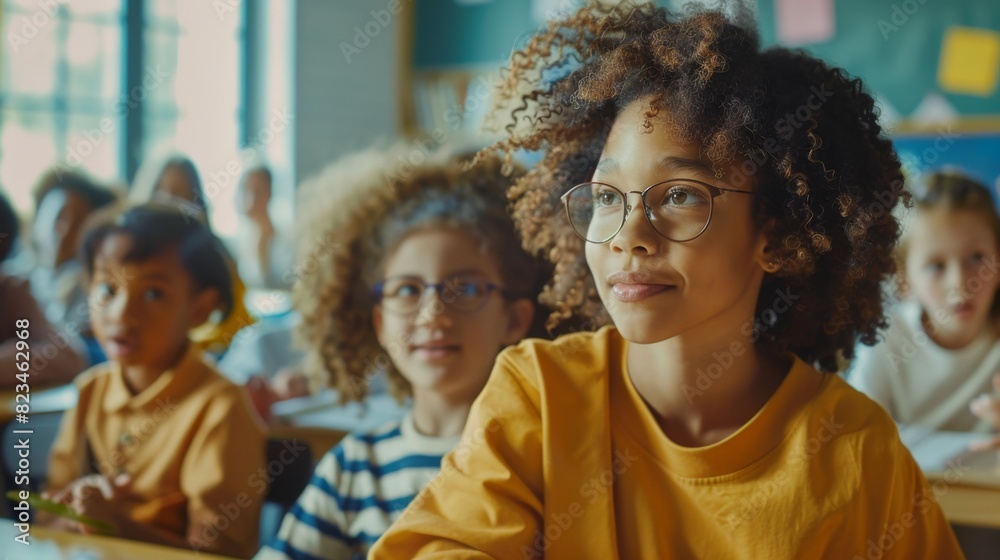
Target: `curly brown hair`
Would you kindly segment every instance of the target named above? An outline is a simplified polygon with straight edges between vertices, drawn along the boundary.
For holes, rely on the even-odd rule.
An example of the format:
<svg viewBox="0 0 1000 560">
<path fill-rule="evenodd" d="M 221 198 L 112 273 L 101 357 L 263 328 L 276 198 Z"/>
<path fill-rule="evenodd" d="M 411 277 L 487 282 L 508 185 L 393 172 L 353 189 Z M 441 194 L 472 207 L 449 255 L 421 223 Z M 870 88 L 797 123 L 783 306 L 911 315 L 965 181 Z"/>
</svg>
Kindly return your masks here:
<svg viewBox="0 0 1000 560">
<path fill-rule="evenodd" d="M 506 193 L 513 179 L 523 174 L 523 170 L 508 167 L 498 158 L 487 158 L 485 164 L 470 168 L 444 153 L 428 157 L 420 149 L 404 145 L 385 150 L 371 149 L 344 157 L 300 187 L 299 267 L 293 291 L 294 305 L 302 315 L 297 341 L 309 350 L 306 369 L 316 382 L 337 388 L 342 401 L 365 398 L 372 377 L 382 370 L 388 374 L 391 392 L 401 401 L 410 394 L 409 384 L 392 364 L 392 348 L 382 349 L 376 337 L 372 316 L 375 300 L 372 289 L 382 278 L 385 258 L 412 232 L 433 227 L 452 228 L 478 237 L 484 250 L 496 258 L 509 299 L 524 298 L 535 301 L 543 283 L 544 264 L 523 251 L 510 216 Z M 419 153 L 419 161 L 415 166 L 406 162 Z"/>
<path fill-rule="evenodd" d="M 511 188 L 514 216 L 527 250 L 552 260 L 555 273 L 539 301 L 556 309 L 549 318 L 549 328 L 567 319 L 589 318 L 596 326 L 610 322 L 585 263 L 583 244 L 566 221 L 559 196 L 574 185 L 591 179 L 610 129 L 620 110 L 635 100 L 648 100 L 646 131 L 658 113 L 669 112 L 670 130 L 680 141 L 697 141 L 720 177 L 728 172 L 736 185 L 751 179 L 756 185 L 753 210 L 755 224 L 766 232 L 780 271 L 766 276 L 757 301 L 757 317 L 766 319 L 761 341 L 777 352 L 791 352 L 825 371 L 835 371 L 838 351 L 850 359 L 856 342 L 875 344 L 877 330 L 886 326 L 881 284 L 894 273 L 893 249 L 899 237 L 899 224 L 890 210 L 900 202 L 909 203 L 898 156 L 880 127 L 874 101 L 860 80 L 805 53 L 781 48 L 762 49 L 750 7 L 740 4 L 730 14 L 696 7 L 680 16 L 653 5 L 593 3 L 561 21 L 552 22 L 523 48 L 512 54 L 504 84 L 498 90 L 492 124 L 508 134 L 491 148 L 511 154 L 519 149 L 544 151 L 542 162 Z M 780 315 L 762 313 L 778 292 L 790 289 L 799 296 L 793 312 Z"/>
</svg>

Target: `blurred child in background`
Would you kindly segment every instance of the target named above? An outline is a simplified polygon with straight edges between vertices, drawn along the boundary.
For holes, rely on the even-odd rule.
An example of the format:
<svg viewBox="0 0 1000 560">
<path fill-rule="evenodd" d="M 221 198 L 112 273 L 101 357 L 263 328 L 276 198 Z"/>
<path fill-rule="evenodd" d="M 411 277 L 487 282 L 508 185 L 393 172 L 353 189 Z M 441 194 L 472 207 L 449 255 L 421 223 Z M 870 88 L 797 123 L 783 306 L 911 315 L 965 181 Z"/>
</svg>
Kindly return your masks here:
<svg viewBox="0 0 1000 560">
<path fill-rule="evenodd" d="M 86 367 L 85 353 L 79 337 L 65 328 L 58 330 L 50 323 L 32 295 L 26 280 L 0 272 L 0 365 L 0 389 L 10 390 L 16 386 L 33 387 L 67 382 Z M 19 220 L 5 195 L 0 190 L 0 264 L 8 257 L 19 237 Z M 27 376 L 19 363 L 29 363 Z"/>
<path fill-rule="evenodd" d="M 918 189 L 915 208 L 907 215 L 903 237 L 897 250 L 898 282 L 903 300 L 897 307 L 882 341 L 874 347 L 860 346 L 849 374 L 850 382 L 884 407 L 900 424 L 916 424 L 939 430 L 995 434 L 1000 426 L 1000 300 L 996 297 L 1000 281 L 997 258 L 1000 247 L 1000 219 L 987 186 L 957 172 L 937 172 L 926 177 Z M 981 446 L 1000 445 L 998 438 L 985 438 Z"/>
<path fill-rule="evenodd" d="M 81 173 L 56 167 L 43 175 L 34 190 L 35 212 L 32 228 L 32 242 L 36 256 L 35 266 L 30 274 L 32 292 L 43 307 L 50 322 L 89 335 L 89 316 L 83 267 L 77 256 L 84 231 L 94 215 L 100 211 L 112 207 L 117 201 L 116 195 Z"/>
<path fill-rule="evenodd" d="M 257 288 L 280 289 L 290 288 L 294 253 L 292 240 L 272 220 L 269 207 L 272 198 L 273 180 L 271 171 L 266 166 L 258 166 L 247 171 L 242 178 L 237 199 L 239 203 L 241 214 L 240 232 L 235 242 L 235 248 L 241 276 L 250 287 Z"/>
<path fill-rule="evenodd" d="M 247 558 L 256 548 L 260 510 L 266 487 L 257 471 L 265 465 L 265 434 L 242 388 L 225 379 L 203 358 L 201 349 L 190 341 L 189 331 L 203 323 L 218 305 L 228 308 L 233 302 L 230 274 L 217 240 L 203 224 L 169 205 L 147 205 L 128 210 L 113 222 L 96 227 L 85 238 L 82 257 L 89 282 L 93 328 L 110 361 L 90 369 L 78 379 L 79 397 L 75 408 L 66 413 L 51 454 L 47 493 L 82 514 L 114 525 L 116 536 Z M 65 527 L 86 532 L 90 529 L 74 522 L 61 522 Z M 240 515 L 226 513 L 235 507 Z"/>
<path fill-rule="evenodd" d="M 209 210 L 201 179 L 196 166 L 187 156 L 175 154 L 162 159 L 153 159 L 144 163 L 137 173 L 129 198 L 138 205 L 149 201 L 170 202 L 176 204 L 187 214 L 197 214 L 202 221 L 210 227 Z"/>
<path fill-rule="evenodd" d="M 511 179 L 502 175 L 496 159 L 465 172 L 457 162 L 420 165 L 394 185 L 384 174 L 399 162 L 395 154 L 370 151 L 344 158 L 303 189 L 302 200 L 312 205 L 303 238 L 305 243 L 334 233 L 335 246 L 316 252 L 294 295 L 303 317 L 302 332 L 322 370 L 331 374 L 330 381 L 346 399 L 364 398 L 374 374 L 385 368 L 396 396 L 412 398 L 413 408 L 403 419 L 368 434 L 352 434 L 320 460 L 311 482 L 283 522 L 278 537 L 260 552 L 259 558 L 363 558 L 368 548 L 393 522 L 439 468 L 442 456 L 457 446 L 471 405 L 486 382 L 498 351 L 524 337 L 533 323 L 537 264 L 521 248 L 508 214 L 505 193 Z"/>
<path fill-rule="evenodd" d="M 207 227 L 211 228 L 206 198 L 197 169 L 191 160 L 184 156 L 175 155 L 162 162 L 150 161 L 139 172 L 130 198 L 140 204 L 151 200 L 176 205 L 188 218 L 202 221 Z M 230 269 L 230 276 L 232 283 L 233 304 L 228 314 L 214 312 L 205 323 L 195 328 L 192 333 L 192 340 L 204 349 L 216 355 L 224 354 L 236 333 L 241 329 L 255 323 L 244 302 L 246 288 L 238 273 L 238 267 L 225 247 L 220 245 L 219 249 L 223 254 Z"/>
</svg>

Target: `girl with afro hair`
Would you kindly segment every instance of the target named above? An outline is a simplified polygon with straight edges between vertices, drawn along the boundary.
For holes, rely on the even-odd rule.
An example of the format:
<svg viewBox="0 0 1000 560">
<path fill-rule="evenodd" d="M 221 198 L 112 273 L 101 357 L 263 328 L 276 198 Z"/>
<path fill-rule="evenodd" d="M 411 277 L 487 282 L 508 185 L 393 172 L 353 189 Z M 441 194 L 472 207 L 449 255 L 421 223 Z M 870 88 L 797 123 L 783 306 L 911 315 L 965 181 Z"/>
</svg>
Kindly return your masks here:
<svg viewBox="0 0 1000 560">
<path fill-rule="evenodd" d="M 750 9 L 738 5 L 731 14 L 695 7 L 682 16 L 648 5 L 593 3 L 563 21 L 554 22 L 511 57 L 506 83 L 497 96 L 507 137 L 497 148 L 541 150 L 544 159 L 511 188 L 515 217 L 527 249 L 548 257 L 556 267 L 540 301 L 554 308 L 548 326 L 581 317 L 600 328 L 547 341 L 529 340 L 501 354 L 463 433 L 471 448 L 447 455 L 438 476 L 374 548 L 371 558 L 883 558 L 961 558 L 953 533 L 887 412 L 834 375 L 839 354 L 849 358 L 857 340 L 870 345 L 885 324 L 881 283 L 894 273 L 892 253 L 900 231 L 892 208 L 908 201 L 897 156 L 879 126 L 873 100 L 859 80 L 799 51 L 761 49 Z"/>
<path fill-rule="evenodd" d="M 371 149 L 344 157 L 302 187 L 303 216 L 299 250 L 303 264 L 293 297 L 302 317 L 299 335 L 309 349 L 308 370 L 336 388 L 344 400 L 361 400 L 369 393 L 377 374 L 387 373 L 391 392 L 401 401 L 411 399 L 412 407 L 402 419 L 377 428 L 373 433 L 350 434 L 321 459 L 308 486 L 285 517 L 275 539 L 256 556 L 260 559 L 297 558 L 361 558 L 438 470 L 443 455 L 458 445 L 469 409 L 489 377 L 497 354 L 506 346 L 519 342 L 531 330 L 542 267 L 520 246 L 505 197 L 512 178 L 501 173 L 502 162 L 498 157 L 470 170 L 443 151 L 426 157 L 421 147 L 404 145 L 387 150 Z M 405 162 L 426 159 L 415 166 Z"/>
</svg>

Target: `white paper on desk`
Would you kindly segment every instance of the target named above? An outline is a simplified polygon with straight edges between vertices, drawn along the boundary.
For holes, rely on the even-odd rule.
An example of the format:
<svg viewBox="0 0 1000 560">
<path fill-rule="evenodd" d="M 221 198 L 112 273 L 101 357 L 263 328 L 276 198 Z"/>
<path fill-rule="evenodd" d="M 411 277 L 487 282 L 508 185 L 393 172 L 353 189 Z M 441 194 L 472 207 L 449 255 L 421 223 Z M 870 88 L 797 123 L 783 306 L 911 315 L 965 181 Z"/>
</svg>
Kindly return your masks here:
<svg viewBox="0 0 1000 560">
<path fill-rule="evenodd" d="M 295 416 L 301 414 L 338 406 L 339 404 L 339 395 L 337 391 L 332 389 L 325 388 L 318 391 L 314 394 L 290 399 L 273 403 L 271 409 L 272 414 L 278 418 L 287 419 Z"/>
<path fill-rule="evenodd" d="M 383 393 L 368 396 L 363 402 L 350 402 L 343 405 L 339 404 L 337 391 L 331 389 L 324 389 L 314 395 L 279 402 L 272 405 L 272 413 L 277 417 L 292 425 L 302 427 L 319 427 L 354 432 L 370 432 L 387 423 L 401 419 L 409 408 L 409 403 L 399 404 L 391 395 Z"/>
<path fill-rule="evenodd" d="M 924 473 L 932 475 L 944 475 L 946 480 L 953 480 L 957 483 L 1000 487 L 1000 452 L 994 451 L 972 452 L 968 451 L 969 445 L 989 435 L 978 433 L 935 431 L 925 426 L 900 426 L 899 432 L 900 437 Z"/>
<path fill-rule="evenodd" d="M 927 472 L 943 472 L 949 468 L 949 461 L 958 456 L 966 453 L 970 444 L 982 438 L 983 434 L 935 431 L 925 426 L 911 426 L 900 427 L 900 437 L 904 445 L 908 448 L 921 469 Z"/>
</svg>

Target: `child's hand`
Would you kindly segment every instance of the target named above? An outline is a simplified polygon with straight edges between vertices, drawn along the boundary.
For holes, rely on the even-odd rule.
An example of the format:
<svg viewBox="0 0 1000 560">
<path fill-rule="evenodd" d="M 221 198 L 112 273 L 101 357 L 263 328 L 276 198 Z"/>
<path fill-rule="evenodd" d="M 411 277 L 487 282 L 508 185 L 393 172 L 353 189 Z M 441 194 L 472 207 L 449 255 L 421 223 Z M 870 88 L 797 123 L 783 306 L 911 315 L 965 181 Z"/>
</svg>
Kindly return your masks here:
<svg viewBox="0 0 1000 560">
<path fill-rule="evenodd" d="M 115 507 L 120 508 L 122 503 L 131 492 L 131 477 L 126 474 L 122 474 L 111 480 L 99 474 L 94 474 L 79 478 L 57 493 L 43 496 L 58 502 L 66 504 L 73 508 L 78 514 L 114 524 L 117 518 L 117 511 Z M 98 533 L 93 528 L 71 520 L 64 520 L 58 524 L 64 528 L 80 533 L 89 534 Z"/>
<path fill-rule="evenodd" d="M 272 419 L 271 409 L 271 405 L 279 399 L 265 378 L 258 376 L 253 376 L 248 381 L 246 386 L 252 405 L 260 417 L 266 424 L 270 424 Z"/>
<path fill-rule="evenodd" d="M 57 530 L 79 532 L 77 522 L 47 511 L 42 510 L 37 512 L 37 522 L 41 525 L 52 528 Z M 46 490 L 41 493 L 42 498 L 69 505 L 70 501 L 72 483 L 59 490 Z"/>
<path fill-rule="evenodd" d="M 120 509 L 127 496 L 131 493 L 132 478 L 127 474 L 121 474 L 111 480 L 99 475 L 91 475 L 80 480 L 86 483 L 75 485 L 73 490 L 71 506 L 79 514 L 114 524 L 117 514 L 116 507 Z M 92 534 L 98 532 L 88 526 L 80 525 L 81 533 Z"/>
<path fill-rule="evenodd" d="M 286 367 L 279 371 L 271 381 L 271 387 L 279 401 L 299 397 L 310 395 L 308 377 L 298 369 L 293 367 Z"/>
<path fill-rule="evenodd" d="M 970 410 L 976 416 L 993 424 L 995 430 L 1000 431 L 1000 395 L 1000 374 L 995 374 L 992 379 L 994 390 L 994 395 L 982 394 L 975 398 L 970 404 Z M 988 449 L 1000 449 L 1000 434 L 983 441 L 975 442 L 971 447 L 972 450 L 977 451 Z"/>
</svg>

